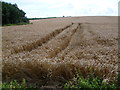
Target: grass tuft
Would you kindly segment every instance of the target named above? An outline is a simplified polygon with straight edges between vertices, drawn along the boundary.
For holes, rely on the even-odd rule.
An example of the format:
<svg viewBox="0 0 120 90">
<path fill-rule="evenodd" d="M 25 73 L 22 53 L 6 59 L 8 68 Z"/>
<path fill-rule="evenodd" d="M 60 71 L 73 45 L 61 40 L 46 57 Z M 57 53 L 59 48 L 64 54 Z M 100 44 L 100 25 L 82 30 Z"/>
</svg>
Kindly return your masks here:
<svg viewBox="0 0 120 90">
<path fill-rule="evenodd" d="M 98 77 L 93 77 L 85 78 L 82 76 L 78 74 L 77 73 L 76 77 L 75 77 L 70 81 L 68 81 L 68 82 L 64 84 L 64 88 L 75 88 L 79 90 L 82 89 L 89 89 L 87 88 L 92 89 L 101 89 L 99 90 L 103 89 L 107 90 L 108 89 L 115 89 L 120 88 L 120 87 L 119 87 L 115 84 L 111 83 L 111 84 L 106 82 L 106 80 L 104 79 L 102 79 Z"/>
<path fill-rule="evenodd" d="M 6 82 L 2 83 L 2 85 L 1 84 L 0 87 L 1 85 L 3 90 L 4 89 L 12 89 L 16 88 L 20 89 L 33 88 L 30 84 L 30 86 L 27 86 L 26 81 L 24 78 L 21 83 L 20 83 L 15 80 L 8 83 Z"/>
</svg>

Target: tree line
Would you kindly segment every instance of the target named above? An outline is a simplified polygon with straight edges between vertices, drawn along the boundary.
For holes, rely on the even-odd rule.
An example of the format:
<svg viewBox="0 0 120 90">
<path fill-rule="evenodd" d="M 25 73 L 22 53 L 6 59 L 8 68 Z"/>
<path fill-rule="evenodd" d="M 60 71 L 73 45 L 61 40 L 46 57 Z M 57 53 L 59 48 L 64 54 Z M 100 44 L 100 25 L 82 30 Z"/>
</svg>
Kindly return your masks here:
<svg viewBox="0 0 120 90">
<path fill-rule="evenodd" d="M 2 4 L 2 23 L 3 25 L 8 24 L 14 24 L 25 23 L 29 23 L 29 21 L 25 15 L 26 13 L 22 10 L 18 8 L 17 4 L 13 4 L 1 1 L 0 0 L 0 4 Z"/>
</svg>

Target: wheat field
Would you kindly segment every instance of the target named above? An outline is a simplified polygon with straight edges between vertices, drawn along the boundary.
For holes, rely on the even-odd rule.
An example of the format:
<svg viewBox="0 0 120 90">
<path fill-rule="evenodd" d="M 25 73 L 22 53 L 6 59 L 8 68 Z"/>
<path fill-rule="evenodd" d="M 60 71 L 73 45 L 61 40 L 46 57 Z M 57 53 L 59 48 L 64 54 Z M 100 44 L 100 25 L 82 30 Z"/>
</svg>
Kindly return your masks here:
<svg viewBox="0 0 120 90">
<path fill-rule="evenodd" d="M 118 17 L 112 16 L 97 16 L 89 17 L 91 16 L 86 16 L 84 17 L 76 17 L 56 18 L 52 19 L 34 20 L 30 20 L 33 24 L 18 26 L 6 26 L 2 28 L 2 52 L 3 56 L 2 65 L 2 74 L 3 82 L 7 82 L 12 80 L 16 80 L 20 81 L 24 78 L 26 79 L 28 84 L 30 83 L 34 84 L 37 83 L 39 87 L 40 86 L 50 86 L 48 85 L 55 86 L 59 86 L 63 83 L 65 83 L 67 79 L 68 80 L 72 79 L 78 72 L 82 74 L 85 77 L 93 73 L 98 76 L 103 78 L 104 79 L 108 80 L 108 82 L 112 82 L 116 81 L 116 79 L 118 72 L 118 21 L 117 23 Z"/>
</svg>

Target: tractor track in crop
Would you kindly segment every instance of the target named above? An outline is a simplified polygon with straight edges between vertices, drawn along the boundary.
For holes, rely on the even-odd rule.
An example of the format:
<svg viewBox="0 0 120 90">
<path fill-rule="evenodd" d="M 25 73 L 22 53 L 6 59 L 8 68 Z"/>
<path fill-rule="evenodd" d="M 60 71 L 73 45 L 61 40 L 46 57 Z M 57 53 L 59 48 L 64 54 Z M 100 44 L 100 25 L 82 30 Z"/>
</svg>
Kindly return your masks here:
<svg viewBox="0 0 120 90">
<path fill-rule="evenodd" d="M 29 51 L 29 52 L 33 50 L 34 49 L 39 48 L 37 47 L 41 46 L 49 41 L 55 37 L 68 28 L 70 28 L 73 24 L 74 23 L 71 24 L 67 26 L 56 30 L 51 33 L 50 33 L 44 37 L 31 43 L 28 43 L 24 45 L 22 45 L 15 47 L 11 50 L 11 54 L 18 53 L 25 51 Z"/>
</svg>

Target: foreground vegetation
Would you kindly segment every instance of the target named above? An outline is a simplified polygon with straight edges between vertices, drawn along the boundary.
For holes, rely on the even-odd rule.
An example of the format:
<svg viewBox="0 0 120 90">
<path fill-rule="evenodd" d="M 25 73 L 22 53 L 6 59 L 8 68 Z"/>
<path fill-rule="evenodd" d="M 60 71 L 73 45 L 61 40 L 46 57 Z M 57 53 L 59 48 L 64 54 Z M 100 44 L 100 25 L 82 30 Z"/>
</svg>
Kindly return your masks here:
<svg viewBox="0 0 120 90">
<path fill-rule="evenodd" d="M 20 83 L 19 83 L 15 80 L 8 83 L 4 83 L 2 84 L 2 88 L 27 88 L 27 85 L 25 79 L 22 79 L 24 80 Z"/>
<path fill-rule="evenodd" d="M 67 82 L 64 86 L 64 88 L 70 88 L 83 89 L 89 89 L 87 88 L 92 89 L 96 89 L 94 88 L 102 90 L 100 89 L 107 89 L 105 90 L 110 89 L 117 89 L 118 87 L 116 84 L 110 83 L 107 82 L 107 79 L 104 79 L 104 80 L 98 77 L 93 77 L 85 78 L 78 75 L 77 76 L 73 78 L 73 80 Z"/>
<path fill-rule="evenodd" d="M 120 87 L 119 87 L 115 84 L 111 83 L 111 84 L 107 82 L 107 81 L 102 79 L 98 77 L 93 77 L 85 78 L 77 74 L 73 79 L 64 84 L 63 89 L 71 89 L 69 88 L 73 89 L 74 88 L 79 90 L 82 89 L 86 90 L 87 89 L 99 89 L 97 90 L 101 89 L 99 90 L 103 89 L 107 90 L 108 89 L 116 89 L 120 88 Z M 24 90 L 28 88 L 31 89 L 36 88 L 36 86 L 31 85 L 27 85 L 26 81 L 24 78 L 21 83 L 16 81 L 17 80 L 12 81 L 8 83 L 3 83 L 1 86 L 3 87 L 0 87 L 4 89 L 9 88 L 17 88 L 24 89 Z"/>
</svg>

